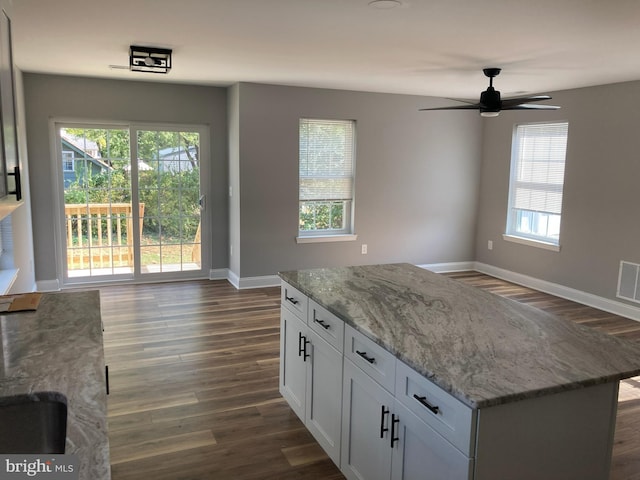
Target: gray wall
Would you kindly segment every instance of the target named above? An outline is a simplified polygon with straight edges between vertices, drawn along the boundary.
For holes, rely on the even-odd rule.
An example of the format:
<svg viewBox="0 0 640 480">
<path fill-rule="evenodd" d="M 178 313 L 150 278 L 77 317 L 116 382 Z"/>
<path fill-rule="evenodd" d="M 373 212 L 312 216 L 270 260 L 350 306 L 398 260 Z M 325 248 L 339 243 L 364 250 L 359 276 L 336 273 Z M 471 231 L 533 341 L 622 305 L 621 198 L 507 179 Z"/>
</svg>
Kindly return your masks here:
<svg viewBox="0 0 640 480">
<path fill-rule="evenodd" d="M 231 266 L 240 265 L 240 271 L 233 272 L 241 278 L 274 274 L 282 270 L 330 266 L 403 261 L 419 264 L 473 260 L 482 128 L 479 115 L 466 112 L 418 112 L 418 108 L 432 105 L 437 100 L 424 97 L 277 86 L 242 83 L 235 87 L 238 98 L 234 104 L 239 121 L 238 145 L 230 147 L 230 151 L 238 151 L 239 198 L 231 203 L 239 207 L 231 216 L 239 216 L 240 237 L 232 242 L 237 259 L 231 261 Z M 355 232 L 359 237 L 355 242 L 296 244 L 298 209 L 298 122 L 301 117 L 348 119 L 356 120 L 356 139 Z M 368 255 L 360 254 L 362 243 L 368 244 Z"/>
<path fill-rule="evenodd" d="M 226 193 L 228 172 L 227 155 L 227 108 L 226 89 L 222 88 L 108 80 L 33 74 L 24 74 L 24 82 L 27 124 L 28 149 L 30 153 L 31 191 L 36 272 L 37 281 L 50 281 L 56 279 L 56 251 L 53 239 L 53 165 L 49 127 L 50 118 L 61 118 L 83 120 L 181 123 L 210 125 L 211 133 L 211 178 L 213 195 L 208 202 L 209 213 L 212 217 L 212 268 L 226 268 L 228 259 L 228 197 Z"/>
<path fill-rule="evenodd" d="M 48 124 L 50 117 L 210 124 L 212 137 L 212 179 L 215 196 L 209 204 L 213 222 L 213 268 L 228 268 L 240 278 L 275 274 L 281 270 L 340 265 L 405 261 L 419 264 L 475 260 L 614 300 L 620 259 L 640 263 L 640 217 L 637 212 L 640 139 L 640 82 L 635 82 L 556 92 L 552 96 L 563 108 L 556 112 L 505 112 L 498 118 L 482 120 L 473 112 L 420 112 L 416 110 L 443 101 L 424 97 L 276 86 L 241 83 L 227 89 L 26 74 L 24 80 L 37 280 L 50 280 L 56 277 L 52 235 L 52 165 Z M 355 226 L 356 242 L 297 244 L 298 164 L 298 120 L 302 117 L 355 119 L 357 123 Z M 515 122 L 569 120 L 569 133 L 560 253 L 504 241 L 512 131 Z M 361 256 L 360 245 L 368 243 L 369 253 Z M 493 251 L 487 250 L 487 240 L 493 240 Z"/>
<path fill-rule="evenodd" d="M 640 81 L 552 93 L 554 103 L 561 105 L 563 109 L 553 112 L 509 112 L 484 122 L 483 157 L 476 249 L 476 259 L 481 262 L 607 298 L 615 299 L 619 262 L 625 260 L 640 263 L 640 216 L 638 208 L 640 172 Z M 568 119 L 569 127 L 560 244 L 560 253 L 503 241 L 506 220 L 512 131 L 514 123 Z M 493 240 L 493 251 L 487 250 L 487 240 Z"/>
<path fill-rule="evenodd" d="M 239 85 L 237 84 L 229 88 L 228 93 L 228 120 L 229 142 L 229 185 L 231 194 L 229 202 L 229 244 L 230 248 L 229 257 L 229 270 L 239 276 L 240 268 L 240 220 L 241 216 L 240 205 L 240 127 L 239 94 Z"/>
</svg>

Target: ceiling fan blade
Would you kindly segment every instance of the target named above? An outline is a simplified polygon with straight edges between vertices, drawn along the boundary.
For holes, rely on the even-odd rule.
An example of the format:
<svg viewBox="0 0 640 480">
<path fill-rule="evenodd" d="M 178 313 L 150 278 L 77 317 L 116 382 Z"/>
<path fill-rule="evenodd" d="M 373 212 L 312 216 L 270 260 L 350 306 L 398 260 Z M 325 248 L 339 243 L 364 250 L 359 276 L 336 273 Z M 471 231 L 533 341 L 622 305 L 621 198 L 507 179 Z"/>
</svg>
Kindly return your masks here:
<svg viewBox="0 0 640 480">
<path fill-rule="evenodd" d="M 477 100 L 470 100 L 466 99 L 454 98 L 446 97 L 447 100 L 450 100 L 463 103 L 466 104 L 478 104 Z"/>
<path fill-rule="evenodd" d="M 440 110 L 448 110 L 469 109 L 478 109 L 482 106 L 479 104 L 467 104 L 465 105 L 458 105 L 454 106 L 442 107 L 427 108 L 419 109 L 419 111 Z"/>
<path fill-rule="evenodd" d="M 535 95 L 537 96 L 518 97 L 503 99 L 502 102 L 503 107 L 505 106 L 518 105 L 533 102 L 541 101 L 546 100 L 550 100 L 552 97 L 548 95 Z"/>
<path fill-rule="evenodd" d="M 506 106 L 506 108 L 503 104 L 502 110 L 557 110 L 561 108 L 560 106 L 548 105 L 525 104 L 516 105 Z"/>
</svg>

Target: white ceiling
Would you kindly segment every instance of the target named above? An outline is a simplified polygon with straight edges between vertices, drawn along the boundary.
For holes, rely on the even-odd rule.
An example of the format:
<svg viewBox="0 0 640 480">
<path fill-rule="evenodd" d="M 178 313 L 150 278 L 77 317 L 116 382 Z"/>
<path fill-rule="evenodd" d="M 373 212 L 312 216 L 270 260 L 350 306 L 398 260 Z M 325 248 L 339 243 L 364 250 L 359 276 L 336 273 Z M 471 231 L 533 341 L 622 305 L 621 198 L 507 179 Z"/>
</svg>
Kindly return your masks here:
<svg viewBox="0 0 640 480">
<path fill-rule="evenodd" d="M 488 82 L 480 70 L 488 65 L 504 68 L 495 85 L 504 96 L 535 93 L 640 79 L 640 0 L 403 0 L 399 7 L 386 10 L 373 8 L 364 0 L 13 0 L 14 61 L 22 71 L 123 79 L 211 85 L 229 85 L 239 81 L 476 99 Z M 128 49 L 131 44 L 173 48 L 173 69 L 167 76 L 109 68 L 109 65 L 128 65 Z"/>
</svg>

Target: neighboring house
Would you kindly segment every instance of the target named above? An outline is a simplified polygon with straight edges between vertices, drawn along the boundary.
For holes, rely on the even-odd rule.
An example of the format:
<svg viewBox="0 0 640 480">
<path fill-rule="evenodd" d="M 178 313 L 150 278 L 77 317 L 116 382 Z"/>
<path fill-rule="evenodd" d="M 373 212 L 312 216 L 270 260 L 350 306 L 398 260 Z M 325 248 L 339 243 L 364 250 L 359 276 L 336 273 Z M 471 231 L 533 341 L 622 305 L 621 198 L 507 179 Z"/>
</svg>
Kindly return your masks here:
<svg viewBox="0 0 640 480">
<path fill-rule="evenodd" d="M 94 175 L 102 173 L 112 169 L 112 167 L 99 158 L 100 154 L 97 144 L 92 141 L 78 138 L 68 134 L 61 134 L 62 146 L 62 155 L 64 182 L 64 187 L 66 188 L 73 183 L 87 176 L 85 172 L 89 171 L 89 175 Z"/>
<path fill-rule="evenodd" d="M 197 166 L 199 154 L 198 147 L 193 145 L 186 149 L 182 147 L 169 147 L 159 150 L 159 167 L 161 171 L 168 171 L 176 173 L 182 171 L 190 171 Z"/>
</svg>

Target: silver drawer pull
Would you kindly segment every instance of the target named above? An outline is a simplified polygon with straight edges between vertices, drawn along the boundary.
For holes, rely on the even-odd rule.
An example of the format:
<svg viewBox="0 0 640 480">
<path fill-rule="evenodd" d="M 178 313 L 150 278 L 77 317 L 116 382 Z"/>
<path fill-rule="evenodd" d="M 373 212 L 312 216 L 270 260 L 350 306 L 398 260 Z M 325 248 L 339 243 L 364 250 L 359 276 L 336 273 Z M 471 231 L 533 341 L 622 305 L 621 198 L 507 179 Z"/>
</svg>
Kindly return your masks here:
<svg viewBox="0 0 640 480">
<path fill-rule="evenodd" d="M 372 364 L 376 363 L 375 362 L 375 358 L 367 356 L 366 352 L 357 351 L 357 349 L 355 353 L 361 357 L 369 363 Z"/>
<path fill-rule="evenodd" d="M 439 408 L 438 406 L 434 406 L 428 403 L 425 396 L 419 396 L 416 394 L 414 394 L 413 397 L 415 399 L 422 405 L 428 409 L 430 411 L 435 414 L 439 414 Z"/>
</svg>

